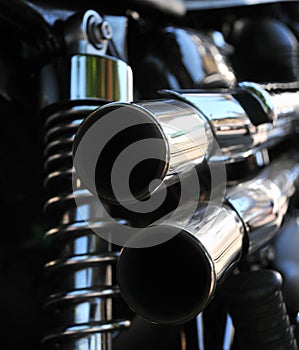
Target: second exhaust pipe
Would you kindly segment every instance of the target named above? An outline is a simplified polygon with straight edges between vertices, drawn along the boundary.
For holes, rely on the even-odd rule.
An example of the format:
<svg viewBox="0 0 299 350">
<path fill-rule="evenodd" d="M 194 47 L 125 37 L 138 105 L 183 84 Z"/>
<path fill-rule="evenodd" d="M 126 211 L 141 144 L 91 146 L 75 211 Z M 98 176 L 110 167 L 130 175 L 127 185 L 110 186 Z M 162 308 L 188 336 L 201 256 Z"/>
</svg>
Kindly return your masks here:
<svg viewBox="0 0 299 350">
<path fill-rule="evenodd" d="M 290 199 L 295 193 L 299 177 L 299 164 L 287 156 L 272 163 L 254 179 L 229 189 L 226 195 L 226 205 L 220 207 L 211 203 L 200 202 L 198 209 L 188 223 L 184 222 L 186 212 L 182 209 L 174 219 L 171 215 L 166 216 L 150 226 L 149 230 L 141 231 L 132 239 L 145 241 L 147 235 L 155 235 L 173 237 L 162 244 L 146 248 L 133 248 L 123 247 L 118 264 L 118 280 L 122 296 L 134 311 L 146 319 L 155 323 L 168 324 L 179 324 L 184 323 L 192 319 L 206 307 L 210 301 L 218 284 L 239 262 L 241 258 L 253 253 L 270 242 L 278 231 L 288 208 Z"/>
<path fill-rule="evenodd" d="M 202 203 L 190 222 L 185 228 L 181 227 L 179 217 L 177 223 L 157 225 L 152 226 L 145 232 L 149 235 L 172 235 L 172 231 L 180 231 L 175 237 L 159 245 L 146 248 L 124 248 L 118 263 L 118 281 L 123 297 L 130 307 L 138 314 L 155 323 L 166 324 L 180 324 L 189 321 L 207 306 L 219 281 L 239 262 L 242 252 L 244 233 L 241 221 L 233 210 L 225 206 L 221 208 L 210 205 L 207 213 L 207 203 Z M 144 239 L 142 230 L 135 239 Z"/>
</svg>

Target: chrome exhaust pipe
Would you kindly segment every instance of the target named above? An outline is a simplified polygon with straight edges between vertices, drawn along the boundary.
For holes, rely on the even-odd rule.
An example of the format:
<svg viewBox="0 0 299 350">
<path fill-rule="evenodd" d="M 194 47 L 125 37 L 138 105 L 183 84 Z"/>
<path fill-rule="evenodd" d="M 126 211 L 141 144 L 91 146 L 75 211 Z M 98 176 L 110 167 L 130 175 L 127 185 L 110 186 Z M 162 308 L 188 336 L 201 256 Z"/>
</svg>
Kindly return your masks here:
<svg viewBox="0 0 299 350">
<path fill-rule="evenodd" d="M 224 91 L 167 91 L 161 92 L 166 98 L 162 100 L 141 102 L 132 104 L 114 103 L 103 106 L 91 114 L 80 127 L 74 141 L 74 166 L 80 178 L 91 192 L 98 195 L 103 201 L 113 203 L 127 203 L 146 199 L 163 185 L 168 186 L 179 181 L 180 175 L 186 174 L 205 161 L 235 163 L 272 146 L 286 136 L 293 132 L 293 123 L 299 116 L 299 87 L 291 84 L 262 86 L 254 83 L 242 83 L 238 88 Z"/>
<path fill-rule="evenodd" d="M 205 308 L 214 293 L 216 286 L 226 273 L 234 267 L 240 260 L 242 251 L 244 232 L 241 221 L 238 217 L 230 208 L 225 206 L 221 208 L 215 206 L 209 207 L 209 213 L 205 212 L 208 205 L 203 203 L 185 228 L 180 227 L 180 219 L 177 223 L 157 225 L 152 226 L 145 234 L 154 235 L 172 235 L 172 231 L 177 230 L 179 233 L 169 240 L 161 244 L 146 248 L 123 248 L 118 264 L 118 282 L 122 295 L 127 303 L 135 312 L 151 322 L 163 324 L 180 324 L 189 321 Z M 142 230 L 135 238 L 139 239 L 144 238 Z"/>
<path fill-rule="evenodd" d="M 166 100 L 134 104 L 114 103 L 103 107 L 92 113 L 85 123 L 80 128 L 75 140 L 75 152 L 74 165 L 80 177 L 91 192 L 95 193 L 93 185 L 86 174 L 95 174 L 91 169 L 91 150 L 100 148 L 99 155 L 95 161 L 98 165 L 95 171 L 96 179 L 96 190 L 100 198 L 109 202 L 143 200 L 155 191 L 162 182 L 168 185 L 177 181 L 178 174 L 187 173 L 197 164 L 201 164 L 206 155 L 210 152 L 210 143 L 211 129 L 208 122 L 200 114 L 196 109 L 184 102 L 173 100 Z M 111 179 L 117 158 L 123 151 L 127 152 L 123 161 L 115 171 L 116 175 L 115 179 L 116 185 Z M 95 135 L 93 144 L 89 139 L 86 146 L 81 141 L 89 131 Z M 125 176 L 131 188 L 122 185 L 125 181 Z M 130 174 L 126 174 L 126 167 L 129 167 Z M 160 180 L 155 184 L 151 183 L 155 179 Z M 116 197 L 115 188 L 119 190 Z"/>
<path fill-rule="evenodd" d="M 228 190 L 226 198 L 226 205 L 221 207 L 201 202 L 199 208 L 188 223 L 184 225 L 184 209 L 175 221 L 171 215 L 164 217 L 150 227 L 149 231 L 141 231 L 135 236 L 135 240 L 146 239 L 142 235 L 167 235 L 172 238 L 162 244 L 146 248 L 132 248 L 124 247 L 121 253 L 118 265 L 118 280 L 122 296 L 131 308 L 138 314 L 154 323 L 171 324 L 178 324 L 186 322 L 192 319 L 206 307 L 212 298 L 218 284 L 237 265 L 241 258 L 245 257 L 270 242 L 278 231 L 288 207 L 289 200 L 294 195 L 299 176 L 299 165 L 290 159 L 286 158 L 275 161 L 256 178 Z M 173 231 L 179 233 L 174 236 Z"/>
</svg>

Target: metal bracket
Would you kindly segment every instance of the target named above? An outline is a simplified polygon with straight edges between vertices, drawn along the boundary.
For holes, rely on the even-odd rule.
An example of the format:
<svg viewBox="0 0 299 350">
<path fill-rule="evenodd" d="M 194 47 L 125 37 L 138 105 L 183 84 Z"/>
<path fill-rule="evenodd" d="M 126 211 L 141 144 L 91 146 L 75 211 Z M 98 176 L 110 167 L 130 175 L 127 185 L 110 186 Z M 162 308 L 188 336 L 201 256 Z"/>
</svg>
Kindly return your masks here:
<svg viewBox="0 0 299 350">
<path fill-rule="evenodd" d="M 105 55 L 107 50 L 109 40 L 112 38 L 113 33 L 110 24 L 106 21 L 94 10 L 89 10 L 82 14 L 77 14 L 70 18 L 66 24 L 65 29 L 65 40 L 69 54 L 78 54 Z"/>
</svg>

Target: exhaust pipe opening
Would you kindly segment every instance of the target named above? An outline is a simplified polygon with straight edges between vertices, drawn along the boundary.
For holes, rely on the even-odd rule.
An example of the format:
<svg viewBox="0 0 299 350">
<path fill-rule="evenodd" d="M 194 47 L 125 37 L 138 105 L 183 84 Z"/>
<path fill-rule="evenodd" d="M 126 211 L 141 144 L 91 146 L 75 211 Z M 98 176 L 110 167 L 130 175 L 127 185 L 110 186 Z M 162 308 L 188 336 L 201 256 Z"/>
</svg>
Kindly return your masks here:
<svg viewBox="0 0 299 350">
<path fill-rule="evenodd" d="M 214 288 L 215 281 L 211 266 L 209 259 L 204 250 L 195 239 L 192 238 L 189 233 L 182 231 L 177 235 L 164 243 L 147 248 L 124 248 L 121 254 L 118 265 L 118 282 L 120 287 L 121 293 L 128 304 L 135 312 L 144 318 L 152 322 L 162 324 L 179 324 L 184 323 L 192 319 L 206 306 L 209 301 Z M 155 232 L 150 234 L 163 234 L 163 230 L 169 233 L 170 227 L 159 226 L 154 228 Z"/>
<path fill-rule="evenodd" d="M 150 139 L 164 140 L 155 147 L 154 152 L 156 159 L 152 158 L 148 158 L 137 163 L 133 169 L 130 169 L 129 182 L 129 186 L 132 196 L 139 200 L 143 200 L 149 197 L 150 193 L 149 188 L 150 183 L 155 179 L 163 180 L 168 168 L 168 146 L 163 132 L 147 111 L 124 105 L 119 107 L 106 108 L 104 114 L 110 113 L 109 117 L 111 123 L 119 123 L 119 120 L 125 118 L 128 125 L 133 124 L 137 124 L 126 128 L 115 135 L 111 135 L 111 137 L 103 149 L 98 159 L 96 169 L 96 184 L 97 192 L 100 198 L 108 202 L 117 203 L 119 200 L 124 201 L 130 201 L 126 194 L 121 195 L 127 191 L 122 191 L 122 183 L 126 183 L 121 170 L 117 176 L 117 184 L 120 185 L 120 193 L 115 196 L 111 182 L 111 175 L 113 166 L 119 155 L 125 150 L 128 161 L 136 159 L 136 153 L 144 151 L 137 148 L 141 146 L 133 147 L 131 152 L 128 147 L 139 141 Z M 101 117 L 98 113 L 97 118 Z"/>
</svg>

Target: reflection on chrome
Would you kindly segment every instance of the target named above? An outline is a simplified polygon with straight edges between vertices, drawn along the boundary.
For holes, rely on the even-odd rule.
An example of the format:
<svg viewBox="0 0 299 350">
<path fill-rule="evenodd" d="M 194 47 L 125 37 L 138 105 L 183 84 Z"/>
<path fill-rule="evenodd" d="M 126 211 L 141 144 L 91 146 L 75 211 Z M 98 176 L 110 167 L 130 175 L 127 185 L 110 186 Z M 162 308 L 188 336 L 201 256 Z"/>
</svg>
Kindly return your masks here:
<svg viewBox="0 0 299 350">
<path fill-rule="evenodd" d="M 174 91 L 164 90 L 160 92 L 166 99 L 151 101 L 144 101 L 136 103 L 111 103 L 98 109 L 83 122 L 75 139 L 75 160 L 74 165 L 79 176 L 92 193 L 96 192 L 88 178 L 84 179 L 84 174 L 94 174 L 94 169 L 89 168 L 91 163 L 84 154 L 83 140 L 88 131 L 101 119 L 109 114 L 109 120 L 111 124 L 120 126 L 120 121 L 131 124 L 122 126 L 123 130 L 115 130 L 110 125 L 99 128 L 96 140 L 107 138 L 109 142 L 105 148 L 105 153 L 100 160 L 103 167 L 97 173 L 98 183 L 97 191 L 100 197 L 109 202 L 117 202 L 111 183 L 111 173 L 112 153 L 115 157 L 125 152 L 129 161 L 136 159 L 137 152 L 150 150 L 151 154 L 143 159 L 142 171 L 138 167 L 130 174 L 131 190 L 132 194 L 139 200 L 145 199 L 159 187 L 162 183 L 167 186 L 178 181 L 181 174 L 186 174 L 207 160 L 211 163 L 216 162 L 223 162 L 227 164 L 244 161 L 251 157 L 255 158 L 256 164 L 267 162 L 267 149 L 272 147 L 284 138 L 293 133 L 295 121 L 299 119 L 299 87 L 295 87 L 291 84 L 285 84 L 273 87 L 254 83 L 245 82 L 233 89 L 212 91 Z M 144 150 L 136 149 L 136 145 L 140 140 L 148 142 L 152 140 L 153 144 L 149 146 L 143 146 Z M 123 202 L 129 202 L 132 197 L 125 188 L 125 194 L 116 197 Z M 119 172 L 118 179 L 119 183 L 123 182 L 124 171 Z M 126 141 L 121 141 L 120 137 L 115 135 L 121 132 Z M 149 191 L 149 184 L 154 186 Z M 132 125 L 138 128 L 133 130 Z M 90 152 L 85 152 L 91 157 Z"/>
<path fill-rule="evenodd" d="M 249 253 L 253 252 L 267 243 L 274 237 L 281 225 L 283 219 L 288 207 L 289 200 L 295 192 L 296 187 L 299 177 L 299 164 L 291 159 L 284 158 L 277 160 L 271 164 L 256 178 L 248 182 L 239 185 L 229 190 L 228 189 L 227 200 L 232 206 L 241 218 L 246 228 L 249 244 Z"/>
<path fill-rule="evenodd" d="M 136 313 L 153 322 L 169 324 L 179 324 L 190 320 L 205 308 L 211 299 L 219 281 L 238 264 L 240 258 L 244 258 L 269 243 L 277 232 L 287 211 L 290 199 L 295 192 L 297 183 L 299 179 L 299 164 L 287 156 L 272 163 L 253 180 L 241 184 L 227 191 L 226 198 L 226 204 L 221 207 L 210 203 L 200 202 L 197 210 L 193 217 L 186 223 L 184 217 L 184 209 L 174 217 L 170 214 L 151 225 L 149 231 L 140 231 L 134 239 L 139 239 L 144 235 L 170 235 L 174 229 L 179 232 L 175 237 L 160 245 L 143 249 L 129 248 L 125 247 L 121 253 L 118 265 L 118 279 L 121 293 L 128 304 Z"/>
<path fill-rule="evenodd" d="M 186 225 L 181 225 L 184 220 L 184 216 L 177 215 L 171 222 L 167 222 L 167 216 L 161 220 L 163 224 L 156 223 L 144 231 L 140 231 L 133 239 L 139 239 L 148 235 L 168 235 L 175 231 L 179 232 L 175 237 L 162 244 L 143 249 L 129 248 L 123 248 L 118 264 L 118 281 L 122 295 L 128 304 L 136 313 L 153 322 L 164 324 L 179 324 L 189 321 L 205 308 L 213 296 L 217 283 L 222 277 L 238 263 L 241 257 L 244 232 L 242 222 L 235 212 L 227 206 L 220 207 L 206 203 L 200 203 L 197 211 Z"/>
<path fill-rule="evenodd" d="M 299 119 L 299 86 L 292 84 L 261 85 L 255 83 L 245 82 L 239 84 L 239 88 L 217 91 L 173 91 L 165 90 L 161 92 L 163 95 L 175 97 L 193 105 L 210 123 L 223 154 L 220 160 L 218 156 L 210 154 L 210 161 L 224 160 L 230 163 L 255 154 L 259 149 L 271 147 L 284 137 L 292 133 L 294 121 Z M 261 116 L 259 119 L 246 113 L 248 102 L 243 98 L 242 103 L 239 97 L 247 95 L 247 98 L 256 103 L 256 108 L 255 113 Z"/>
<path fill-rule="evenodd" d="M 211 128 L 207 120 L 201 116 L 200 112 L 188 104 L 178 100 L 171 99 L 159 101 L 147 101 L 133 104 L 123 103 L 112 103 L 96 110 L 83 124 L 75 140 L 75 146 L 80 145 L 75 151 L 75 158 L 74 165 L 79 176 L 89 189 L 94 192 L 88 184 L 88 179 L 84 178 L 84 174 L 91 174 L 95 172 L 90 167 L 91 162 L 84 155 L 84 135 L 95 126 L 100 119 L 105 120 L 104 116 L 109 116 L 109 123 L 98 129 L 96 143 L 98 139 L 104 139 L 104 134 L 108 141 L 98 160 L 102 165 L 97 174 L 98 182 L 97 190 L 101 197 L 109 202 L 115 202 L 116 198 L 111 183 L 112 168 L 110 164 L 113 155 L 126 154 L 126 165 L 134 161 L 143 162 L 140 168 L 136 167 L 135 171 L 130 174 L 131 190 L 136 198 L 141 199 L 149 196 L 149 184 L 155 179 L 159 179 L 155 187 L 151 189 L 151 194 L 164 182 L 167 186 L 177 181 L 178 175 L 187 173 L 193 170 L 195 166 L 201 164 L 210 152 L 213 144 Z M 130 192 L 116 196 L 119 201 L 130 201 Z M 117 175 L 121 182 L 124 182 L 124 167 L 121 167 Z M 117 130 L 113 129 L 114 124 L 123 129 Z M 136 161 L 138 156 L 143 158 Z M 121 120 L 123 125 L 119 126 Z M 121 139 L 119 133 L 123 135 Z M 87 149 L 86 154 L 90 154 Z M 140 141 L 144 141 L 143 145 Z"/>
</svg>

